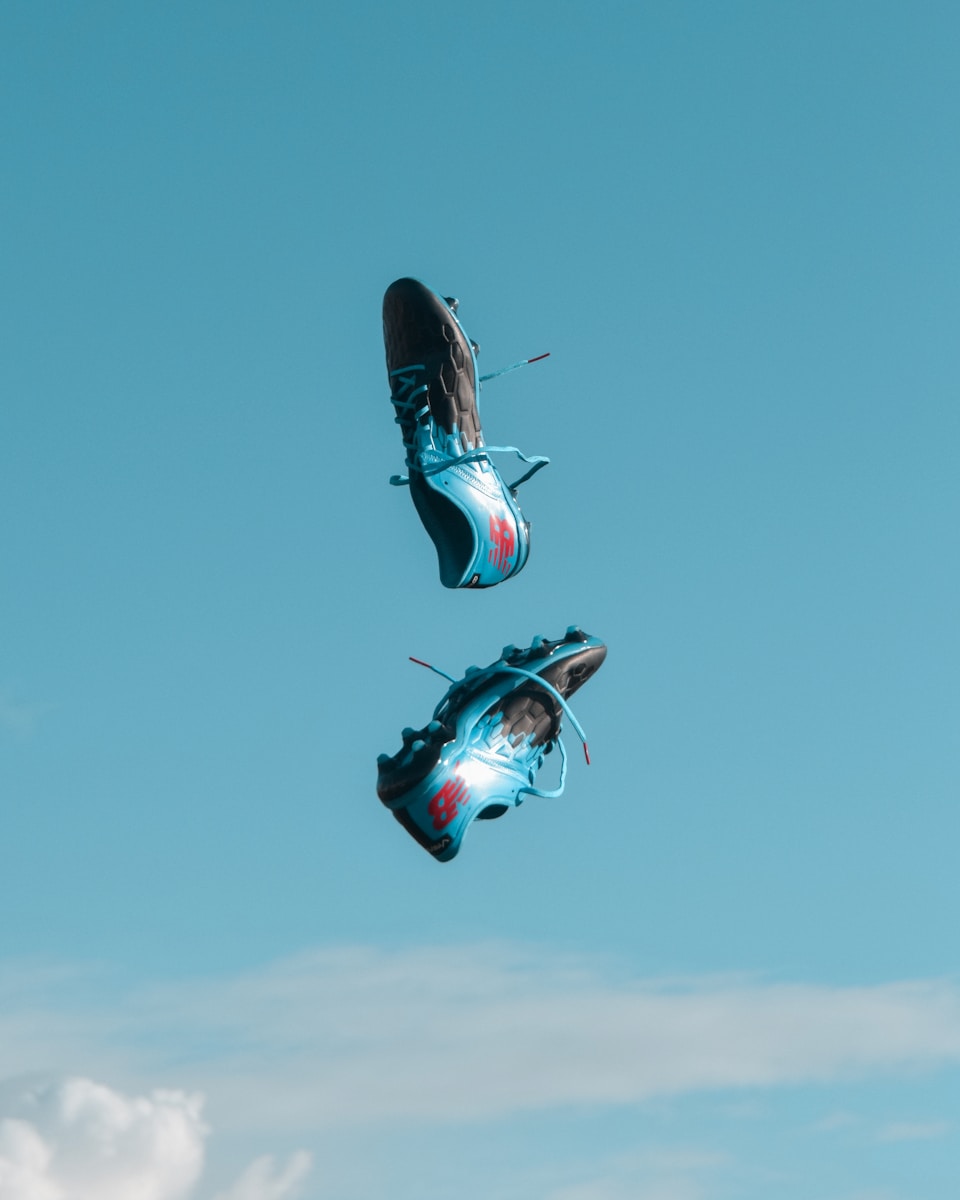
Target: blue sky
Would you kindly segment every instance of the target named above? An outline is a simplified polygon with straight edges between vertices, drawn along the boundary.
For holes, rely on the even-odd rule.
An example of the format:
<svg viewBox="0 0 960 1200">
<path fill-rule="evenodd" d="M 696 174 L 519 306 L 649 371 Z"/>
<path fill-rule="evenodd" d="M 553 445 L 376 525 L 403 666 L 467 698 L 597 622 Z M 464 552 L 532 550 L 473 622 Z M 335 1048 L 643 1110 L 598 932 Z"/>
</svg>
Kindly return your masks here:
<svg viewBox="0 0 960 1200">
<path fill-rule="evenodd" d="M 0 388 L 0 802 L 0 1193 L 14 1200 L 399 1200 L 460 1196 L 467 1200 L 953 1200 L 960 1178 L 960 984 L 957 948 L 960 722 L 958 404 L 960 15 L 947 3 L 488 3 L 442 10 L 419 1 L 402 5 L 6 5 L 0 20 L 0 97 L 4 118 Z M 594 763 L 572 756 L 566 794 L 475 829 L 454 864 L 434 864 L 375 799 L 376 757 L 431 714 L 444 686 L 408 654 L 455 674 L 539 633 L 555 637 L 574 622 L 608 642 L 607 663 L 575 700 Z M 548 361 L 487 385 L 480 404 L 486 439 L 553 459 L 521 493 L 534 538 L 526 570 L 493 592 L 447 593 L 408 496 L 386 484 L 403 463 L 385 378 L 379 304 L 388 283 L 409 273 L 454 296 L 486 371 L 549 350 Z"/>
</svg>

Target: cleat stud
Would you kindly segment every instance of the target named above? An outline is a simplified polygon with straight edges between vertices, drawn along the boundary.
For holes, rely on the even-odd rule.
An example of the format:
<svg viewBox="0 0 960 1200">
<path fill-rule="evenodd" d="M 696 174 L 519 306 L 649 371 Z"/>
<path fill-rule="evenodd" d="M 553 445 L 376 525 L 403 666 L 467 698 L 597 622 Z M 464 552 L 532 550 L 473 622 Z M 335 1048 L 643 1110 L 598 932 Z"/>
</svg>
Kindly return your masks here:
<svg viewBox="0 0 960 1200">
<path fill-rule="evenodd" d="M 459 306 L 459 299 L 452 297 L 444 297 L 444 300 L 452 312 L 457 313 Z"/>
<path fill-rule="evenodd" d="M 379 766 L 383 766 L 391 761 L 391 756 L 382 753 L 378 755 L 377 762 Z"/>
<path fill-rule="evenodd" d="M 426 747 L 426 743 L 421 739 L 417 739 L 412 742 L 410 748 L 413 753 L 416 753 L 422 750 Z"/>
</svg>

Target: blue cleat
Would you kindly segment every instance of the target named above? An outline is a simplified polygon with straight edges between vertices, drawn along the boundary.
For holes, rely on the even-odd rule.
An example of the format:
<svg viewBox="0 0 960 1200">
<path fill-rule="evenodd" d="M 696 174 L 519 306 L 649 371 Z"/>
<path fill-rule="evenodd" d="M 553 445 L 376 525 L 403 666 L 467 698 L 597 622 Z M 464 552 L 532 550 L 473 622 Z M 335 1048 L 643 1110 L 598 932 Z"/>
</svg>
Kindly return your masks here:
<svg viewBox="0 0 960 1200">
<path fill-rule="evenodd" d="M 585 737 L 566 701 L 600 666 L 606 655 L 606 645 L 572 626 L 562 638 L 554 642 L 537 637 L 528 649 L 505 647 L 500 659 L 485 669 L 470 667 L 463 679 L 452 683 L 426 728 L 403 730 L 403 747 L 397 755 L 378 757 L 378 797 L 413 838 L 440 862 L 454 859 L 472 820 L 496 818 L 522 803 L 526 794 L 554 798 L 563 792 L 566 773 L 566 754 L 560 737 L 562 716 L 566 714 L 581 740 L 589 764 Z M 536 774 L 555 745 L 561 750 L 560 781 L 554 790 L 536 788 Z"/>
<path fill-rule="evenodd" d="M 403 278 L 390 285 L 383 299 L 383 325 L 388 378 L 405 449 L 408 475 L 391 477 L 392 485 L 409 485 L 416 509 L 436 548 L 442 585 L 449 588 L 480 588 L 493 586 L 520 572 L 529 554 L 529 525 L 517 504 L 516 489 L 550 460 L 542 457 L 528 458 L 513 447 L 485 446 L 478 415 L 477 396 L 480 383 L 496 374 L 478 377 L 476 355 L 480 348 L 467 337 L 457 316 L 458 301 L 441 297 L 416 279 Z M 512 484 L 506 485 L 488 455 L 500 452 L 516 453 L 531 468 Z"/>
</svg>

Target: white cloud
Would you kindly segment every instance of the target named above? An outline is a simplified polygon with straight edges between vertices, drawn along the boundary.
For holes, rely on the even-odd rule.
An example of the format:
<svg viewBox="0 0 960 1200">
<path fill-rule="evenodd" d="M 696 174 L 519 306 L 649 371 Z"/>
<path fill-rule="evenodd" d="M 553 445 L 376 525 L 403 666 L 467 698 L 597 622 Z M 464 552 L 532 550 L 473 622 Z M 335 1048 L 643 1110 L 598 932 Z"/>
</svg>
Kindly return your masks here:
<svg viewBox="0 0 960 1200">
<path fill-rule="evenodd" d="M 147 1095 L 130 1097 L 88 1079 L 70 1078 L 35 1082 L 8 1081 L 0 1090 L 0 1195 L 5 1200 L 184 1200 L 193 1195 L 203 1170 L 205 1142 L 209 1131 L 202 1117 L 203 1100 L 199 1095 L 158 1089 Z M 284 1167 L 276 1168 L 271 1158 L 257 1159 L 219 1200 L 291 1200 L 310 1169 L 310 1156 L 300 1151 Z"/>
<path fill-rule="evenodd" d="M 52 1152 L 37 1131 L 27 1122 L 15 1119 L 2 1119 L 0 1123 L 0 1195 L 9 1200 L 62 1200 L 63 1192 L 60 1185 L 50 1180 L 49 1171 Z"/>
<path fill-rule="evenodd" d="M 16 1093 L 8 1086 L 0 1124 L 0 1193 L 8 1200 L 177 1200 L 190 1192 L 202 1169 L 205 1128 L 200 1118 L 201 1099 L 181 1092 L 156 1091 L 147 1096 L 129 1098 L 87 1079 L 73 1078 L 28 1086 Z"/>
</svg>

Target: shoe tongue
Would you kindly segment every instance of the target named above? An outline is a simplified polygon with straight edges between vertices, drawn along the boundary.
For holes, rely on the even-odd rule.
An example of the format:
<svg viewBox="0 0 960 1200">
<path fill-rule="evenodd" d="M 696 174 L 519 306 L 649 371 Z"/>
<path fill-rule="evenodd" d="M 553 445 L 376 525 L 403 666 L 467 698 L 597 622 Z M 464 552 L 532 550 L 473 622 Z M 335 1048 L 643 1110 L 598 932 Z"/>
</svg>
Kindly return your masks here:
<svg viewBox="0 0 960 1200">
<path fill-rule="evenodd" d="M 502 712 L 502 732 L 514 742 L 529 734 L 532 746 L 537 747 L 558 736 L 562 718 L 561 706 L 552 695 L 533 680 L 518 680 L 518 686 L 498 705 L 489 710 Z M 580 652 L 565 657 L 537 672 L 567 700 L 596 672 L 606 657 L 606 645 L 584 645 Z M 537 659 L 518 664 L 529 670 L 537 670 Z"/>
</svg>

